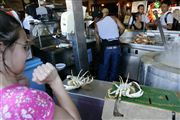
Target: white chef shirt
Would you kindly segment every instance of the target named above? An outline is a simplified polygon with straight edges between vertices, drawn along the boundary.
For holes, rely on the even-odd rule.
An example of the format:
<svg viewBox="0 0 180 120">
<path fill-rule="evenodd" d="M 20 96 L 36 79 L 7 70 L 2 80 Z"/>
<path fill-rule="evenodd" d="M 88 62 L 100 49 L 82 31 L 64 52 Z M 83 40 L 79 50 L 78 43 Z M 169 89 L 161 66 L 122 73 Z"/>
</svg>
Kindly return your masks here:
<svg viewBox="0 0 180 120">
<path fill-rule="evenodd" d="M 167 11 L 167 12 L 161 15 L 160 20 L 162 26 L 167 25 L 167 24 L 172 24 L 173 23 L 173 16 L 172 13 L 169 13 L 169 11 Z M 165 16 L 166 16 L 166 14 L 168 14 L 167 16 L 167 24 L 166 24 L 166 22 L 165 22 Z M 167 29 L 163 27 L 163 30 L 167 31 Z M 169 14 L 168 14 L 169 13 Z"/>
<path fill-rule="evenodd" d="M 114 19 L 109 16 L 106 16 L 105 18 L 96 23 L 97 25 L 98 30 L 100 38 L 103 39 L 114 39 L 119 37 L 119 31 L 118 26 Z"/>
</svg>

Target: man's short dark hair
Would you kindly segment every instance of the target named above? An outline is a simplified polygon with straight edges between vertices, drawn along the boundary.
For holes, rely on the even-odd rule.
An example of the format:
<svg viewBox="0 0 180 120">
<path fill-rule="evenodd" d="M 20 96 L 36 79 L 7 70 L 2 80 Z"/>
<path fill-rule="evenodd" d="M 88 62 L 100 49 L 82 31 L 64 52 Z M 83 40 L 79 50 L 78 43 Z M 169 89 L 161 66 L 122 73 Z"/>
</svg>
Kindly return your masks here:
<svg viewBox="0 0 180 120">
<path fill-rule="evenodd" d="M 161 2 L 161 6 L 163 4 L 169 5 L 168 6 L 172 3 L 171 2 L 170 0 L 163 0 L 165 1 Z"/>
<path fill-rule="evenodd" d="M 140 7 L 144 7 L 143 3 L 142 5 L 141 3 L 140 6 L 139 4 L 137 8 L 139 9 Z"/>
</svg>

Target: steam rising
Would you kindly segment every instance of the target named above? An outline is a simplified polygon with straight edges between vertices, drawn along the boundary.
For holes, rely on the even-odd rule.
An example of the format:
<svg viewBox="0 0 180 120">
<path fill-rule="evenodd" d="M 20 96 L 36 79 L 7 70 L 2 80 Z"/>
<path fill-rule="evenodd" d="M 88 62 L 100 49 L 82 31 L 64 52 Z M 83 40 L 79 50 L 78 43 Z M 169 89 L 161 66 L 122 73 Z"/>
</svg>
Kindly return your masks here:
<svg viewBox="0 0 180 120">
<path fill-rule="evenodd" d="M 164 64 L 171 67 L 178 68 L 179 70 L 180 66 L 180 41 L 168 41 L 166 45 L 166 50 L 160 54 L 161 55 L 155 57 L 155 60 L 161 63 L 162 64 Z"/>
</svg>

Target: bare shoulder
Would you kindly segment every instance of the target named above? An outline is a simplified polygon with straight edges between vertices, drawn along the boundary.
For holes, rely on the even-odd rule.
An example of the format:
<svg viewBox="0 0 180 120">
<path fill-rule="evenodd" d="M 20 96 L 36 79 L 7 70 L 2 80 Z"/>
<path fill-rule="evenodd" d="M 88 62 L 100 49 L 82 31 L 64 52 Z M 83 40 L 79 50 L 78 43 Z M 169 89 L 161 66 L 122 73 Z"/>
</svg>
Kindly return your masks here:
<svg viewBox="0 0 180 120">
<path fill-rule="evenodd" d="M 116 20 L 119 19 L 115 16 L 109 16 L 112 18 Z"/>
<path fill-rule="evenodd" d="M 109 16 L 117 22 L 115 23 L 121 23 L 121 21 L 115 16 Z"/>
<path fill-rule="evenodd" d="M 55 107 L 55 111 L 53 120 L 73 120 L 73 118 L 62 108 L 56 105 Z"/>
</svg>

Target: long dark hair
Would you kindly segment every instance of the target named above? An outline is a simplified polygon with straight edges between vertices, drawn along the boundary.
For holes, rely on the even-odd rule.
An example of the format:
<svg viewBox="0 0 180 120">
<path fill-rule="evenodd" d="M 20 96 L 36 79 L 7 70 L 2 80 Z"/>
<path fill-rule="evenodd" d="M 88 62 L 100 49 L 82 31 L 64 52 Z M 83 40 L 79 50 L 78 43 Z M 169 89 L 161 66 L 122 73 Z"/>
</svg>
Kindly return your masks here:
<svg viewBox="0 0 180 120">
<path fill-rule="evenodd" d="M 15 41 L 19 38 L 19 32 L 21 28 L 21 26 L 19 22 L 12 16 L 3 11 L 0 10 L 0 42 L 4 42 L 3 43 L 6 47 L 4 51 L 2 53 L 2 57 L 3 63 L 5 66 L 6 72 L 7 70 L 7 69 L 12 72 L 12 71 L 9 66 L 5 63 L 5 55 L 7 48 L 11 47 Z"/>
<path fill-rule="evenodd" d="M 136 18 L 139 16 L 141 16 L 141 13 L 137 12 L 133 14 L 133 18 L 136 22 Z"/>
</svg>

